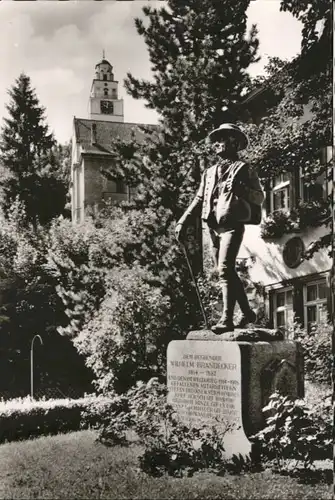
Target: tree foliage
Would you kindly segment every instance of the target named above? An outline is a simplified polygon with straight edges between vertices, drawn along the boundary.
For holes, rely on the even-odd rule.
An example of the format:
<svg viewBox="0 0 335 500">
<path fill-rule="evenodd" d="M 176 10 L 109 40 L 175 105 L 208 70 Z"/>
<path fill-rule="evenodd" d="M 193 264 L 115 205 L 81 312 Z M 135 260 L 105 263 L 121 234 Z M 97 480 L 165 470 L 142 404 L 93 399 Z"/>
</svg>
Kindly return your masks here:
<svg viewBox="0 0 335 500">
<path fill-rule="evenodd" d="M 222 108 L 229 102 L 234 103 L 240 102 L 244 93 L 250 84 L 250 78 L 246 69 L 257 60 L 258 39 L 255 26 L 247 33 L 246 25 L 247 21 L 246 12 L 250 2 L 246 0 L 237 3 L 232 0 L 221 2 L 215 0 L 178 2 L 170 0 L 165 7 L 157 9 L 148 6 L 143 8 L 145 19 L 135 19 L 137 31 L 146 43 L 152 68 L 153 81 L 145 81 L 128 74 L 124 84 L 128 92 L 134 99 L 144 99 L 148 107 L 156 110 L 161 116 L 159 137 L 146 143 L 139 151 L 133 143 L 133 154 L 125 155 L 124 149 L 120 151 L 125 175 L 129 172 L 137 179 L 144 180 L 142 193 L 145 203 L 169 208 L 175 218 L 185 207 L 199 182 L 202 167 L 201 159 L 209 159 L 204 142 L 209 130 L 220 124 L 224 116 Z"/>
<path fill-rule="evenodd" d="M 59 332 L 72 338 L 79 352 L 86 356 L 88 365 L 96 375 L 98 388 L 104 391 L 117 388 L 121 392 L 138 378 L 149 379 L 152 373 L 161 374 L 165 371 L 165 353 L 169 340 L 182 337 L 185 331 L 199 322 L 199 311 L 195 308 L 196 294 L 186 275 L 187 269 L 181 263 L 181 257 L 175 246 L 171 246 L 172 236 L 171 231 L 156 241 L 152 235 L 153 246 L 143 244 L 143 235 L 151 233 L 158 220 L 163 221 L 163 211 L 158 214 L 149 209 L 145 211 L 131 210 L 125 213 L 121 208 L 112 207 L 94 218 L 87 218 L 84 224 L 73 226 L 69 221 L 55 222 L 51 228 L 46 268 L 48 273 L 57 283 L 57 291 L 63 302 L 69 323 L 59 328 Z M 158 247 L 163 260 L 154 262 Z M 182 300 L 187 295 L 188 301 Z"/>
<path fill-rule="evenodd" d="M 250 33 L 246 32 L 247 17 L 245 13 L 251 1 L 245 0 L 237 3 L 231 0 L 223 2 L 215 0 L 189 0 L 185 2 L 169 0 L 166 8 L 155 9 L 148 6 L 143 9 L 145 20 L 135 19 L 136 29 L 146 43 L 152 68 L 153 81 L 139 80 L 129 73 L 125 82 L 126 87 L 131 96 L 137 99 L 141 98 L 145 100 L 148 107 L 154 109 L 160 113 L 166 131 L 172 132 L 178 147 L 188 141 L 202 140 L 211 128 L 221 123 L 223 102 L 228 101 L 233 103 L 238 102 L 250 81 L 247 70 L 250 64 L 257 61 L 258 40 L 256 27 L 252 26 Z"/>
<path fill-rule="evenodd" d="M 49 133 L 45 118 L 45 110 L 41 106 L 28 76 L 22 73 L 8 93 L 11 99 L 7 107 L 9 117 L 4 119 L 4 125 L 1 132 L 0 149 L 0 160 L 4 169 L 4 177 L 1 181 L 1 207 L 5 215 L 9 215 L 10 207 L 17 198 L 24 206 L 27 222 L 46 224 L 54 217 L 64 213 L 68 185 L 65 178 L 62 164 L 64 153 L 61 147 L 57 146 L 53 135 Z"/>
<path fill-rule="evenodd" d="M 210 158 L 211 153 L 205 141 L 208 131 L 222 121 L 222 107 L 227 99 L 239 102 L 250 81 L 247 71 L 249 65 L 257 60 L 258 41 L 255 26 L 248 35 L 246 28 L 246 10 L 250 2 L 190 0 L 186 2 L 169 1 L 166 8 L 153 9 L 149 6 L 144 8 L 145 21 L 135 20 L 137 31 L 145 40 L 152 65 L 153 82 L 140 80 L 128 74 L 125 84 L 129 94 L 136 99 L 144 99 L 149 107 L 157 110 L 162 118 L 158 130 L 143 126 L 147 137 L 145 143 L 114 141 L 115 162 L 113 168 L 103 173 L 111 179 L 121 178 L 129 185 L 136 188 L 136 193 L 132 200 L 118 208 L 112 207 L 95 215 L 81 228 L 75 228 L 71 238 L 78 242 L 73 258 L 61 253 L 62 245 L 55 238 L 49 263 L 59 280 L 59 293 L 67 307 L 69 323 L 62 333 L 73 336 L 75 344 L 86 356 L 98 379 L 98 385 L 103 391 L 114 387 L 124 391 L 130 382 L 140 378 L 148 380 L 152 375 L 162 375 L 165 371 L 166 346 L 170 340 L 184 337 L 188 331 L 201 325 L 202 319 L 197 297 L 183 253 L 176 243 L 174 236 L 175 221 L 193 196 L 203 167 L 200 162 Z M 189 255 L 194 265 L 198 261 L 196 245 L 188 244 Z M 194 232 L 192 228 L 189 236 L 190 242 L 194 242 Z M 78 265 L 80 251 L 84 252 L 82 262 Z M 93 288 L 97 302 L 92 304 Z"/>
<path fill-rule="evenodd" d="M 298 19 L 303 23 L 302 37 L 302 52 L 308 52 L 318 40 L 318 23 L 321 23 L 326 30 L 324 34 L 330 42 L 329 36 L 331 33 L 331 17 L 332 4 L 327 0 L 281 0 L 280 10 L 289 11 Z"/>
<path fill-rule="evenodd" d="M 0 215 L 0 268 L 1 272 L 0 295 L 0 368 L 1 378 L 0 389 L 23 395 L 29 393 L 30 353 L 31 341 L 37 333 L 43 338 L 43 347 L 35 343 L 35 388 L 57 386 L 66 392 L 70 385 L 88 388 L 92 374 L 85 369 L 84 362 L 68 339 L 61 337 L 57 331 L 58 326 L 66 324 L 65 308 L 56 291 L 57 281 L 46 267 L 47 250 L 50 246 L 49 230 L 40 225 L 28 224 L 23 204 L 17 201 L 9 208 L 6 219 Z"/>
<path fill-rule="evenodd" d="M 1 389 L 24 395 L 29 391 L 29 360 L 31 340 L 36 333 L 42 336 L 45 348 L 36 345 L 35 367 L 36 371 L 36 385 L 61 384 L 64 390 L 65 379 L 69 383 L 69 372 L 77 372 L 78 378 L 88 379 L 83 363 L 68 339 L 61 338 L 55 329 L 65 321 L 64 306 L 55 289 L 56 283 L 52 276 L 48 275 L 44 267 L 49 240 L 48 227 L 51 220 L 61 214 L 67 215 L 66 198 L 69 185 L 70 161 L 70 147 L 57 144 L 46 123 L 44 110 L 41 106 L 28 76 L 22 73 L 9 91 L 8 118 L 4 118 L 0 141 L 0 159 L 2 170 L 0 197 L 0 264 L 1 282 L 0 321 Z M 60 352 L 64 363 L 59 366 Z"/>
<path fill-rule="evenodd" d="M 313 189 L 323 175 L 329 182 L 331 178 L 331 163 L 323 161 L 320 154 L 321 149 L 331 145 L 332 129 L 332 73 L 331 42 L 332 38 L 331 19 L 331 4 L 325 0 L 310 1 L 306 0 L 281 0 L 281 10 L 289 11 L 303 23 L 301 53 L 290 63 L 284 62 L 276 58 L 271 59 L 267 67 L 268 78 L 262 81 L 261 93 L 262 105 L 267 110 L 259 125 L 249 125 L 249 135 L 251 140 L 252 148 L 246 152 L 246 157 L 252 164 L 256 164 L 266 187 L 270 179 L 282 172 L 291 172 L 293 179 L 303 173 L 305 186 Z M 330 230 L 325 236 L 311 244 L 306 253 L 307 258 L 312 257 L 315 251 L 330 245 Z M 302 206 L 301 193 L 297 196 L 296 205 L 291 214 L 292 224 L 296 216 L 296 210 L 300 211 L 306 207 Z M 329 210 L 320 223 L 330 226 L 331 218 Z M 329 195 L 328 208 L 332 201 Z M 320 198 L 310 201 L 321 202 Z"/>
</svg>

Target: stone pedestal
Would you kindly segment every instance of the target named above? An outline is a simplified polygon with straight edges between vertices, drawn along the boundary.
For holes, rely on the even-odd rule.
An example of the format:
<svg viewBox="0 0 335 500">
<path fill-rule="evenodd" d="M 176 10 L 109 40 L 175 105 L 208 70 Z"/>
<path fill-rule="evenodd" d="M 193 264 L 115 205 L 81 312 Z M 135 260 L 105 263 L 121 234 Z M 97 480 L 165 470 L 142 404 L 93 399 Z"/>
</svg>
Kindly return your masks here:
<svg viewBox="0 0 335 500">
<path fill-rule="evenodd" d="M 262 428 L 265 424 L 262 408 L 267 404 L 269 396 L 276 390 L 293 398 L 300 398 L 304 396 L 303 368 L 303 354 L 299 344 L 293 341 L 276 340 L 270 341 L 269 338 L 279 338 L 268 330 L 258 329 L 254 337 L 258 339 L 265 336 L 268 340 L 252 341 L 251 331 L 244 331 L 246 340 L 241 333 L 234 332 L 235 338 L 239 335 L 239 340 L 225 340 L 228 334 L 217 335 L 210 331 L 190 332 L 186 340 L 170 342 L 167 353 L 167 369 L 168 401 L 175 407 L 185 424 L 208 424 L 223 427 L 228 424 L 234 426 L 233 431 L 225 436 L 227 455 L 238 454 L 247 455 L 252 448 L 248 438 Z"/>
<path fill-rule="evenodd" d="M 276 391 L 295 399 L 304 397 L 303 358 L 303 353 L 299 343 L 292 341 L 262 342 L 254 342 L 238 341 L 241 352 L 242 366 L 242 407 L 244 428 L 247 435 L 249 436 L 260 430 L 264 426 L 265 420 L 261 409 L 268 403 L 270 394 Z"/>
</svg>

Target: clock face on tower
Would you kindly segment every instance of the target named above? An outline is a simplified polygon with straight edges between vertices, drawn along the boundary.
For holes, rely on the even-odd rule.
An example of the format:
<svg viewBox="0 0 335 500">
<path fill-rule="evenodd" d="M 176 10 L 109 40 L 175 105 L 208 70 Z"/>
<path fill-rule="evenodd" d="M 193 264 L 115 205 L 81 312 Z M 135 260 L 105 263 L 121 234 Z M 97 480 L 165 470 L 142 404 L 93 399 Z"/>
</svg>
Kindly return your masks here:
<svg viewBox="0 0 335 500">
<path fill-rule="evenodd" d="M 113 102 L 104 100 L 101 100 L 100 103 L 101 114 L 113 114 L 114 112 L 114 107 Z"/>
</svg>

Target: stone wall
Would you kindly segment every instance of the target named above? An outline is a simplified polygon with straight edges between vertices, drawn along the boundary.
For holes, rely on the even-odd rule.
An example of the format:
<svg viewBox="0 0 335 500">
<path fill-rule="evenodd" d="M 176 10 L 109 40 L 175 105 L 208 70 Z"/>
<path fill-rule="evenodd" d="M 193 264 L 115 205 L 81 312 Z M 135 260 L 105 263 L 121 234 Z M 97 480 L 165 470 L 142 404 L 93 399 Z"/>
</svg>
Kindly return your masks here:
<svg viewBox="0 0 335 500">
<path fill-rule="evenodd" d="M 102 175 L 100 171 L 101 167 L 107 168 L 113 166 L 112 160 L 109 158 L 106 159 L 102 158 L 85 158 L 84 162 L 85 180 L 85 206 L 89 205 L 93 205 L 101 202 L 103 196 L 103 192 L 110 191 L 110 182 Z"/>
</svg>

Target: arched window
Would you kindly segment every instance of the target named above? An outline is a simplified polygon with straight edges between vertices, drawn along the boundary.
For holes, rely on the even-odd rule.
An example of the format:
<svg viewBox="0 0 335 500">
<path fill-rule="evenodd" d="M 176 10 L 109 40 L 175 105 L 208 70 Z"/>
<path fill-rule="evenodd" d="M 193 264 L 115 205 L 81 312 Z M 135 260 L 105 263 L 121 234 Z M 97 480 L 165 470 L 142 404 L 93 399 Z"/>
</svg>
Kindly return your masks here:
<svg viewBox="0 0 335 500">
<path fill-rule="evenodd" d="M 104 88 L 104 96 L 108 96 L 108 88 Z"/>
<path fill-rule="evenodd" d="M 103 80 L 107 80 L 107 74 L 103 74 Z"/>
</svg>

